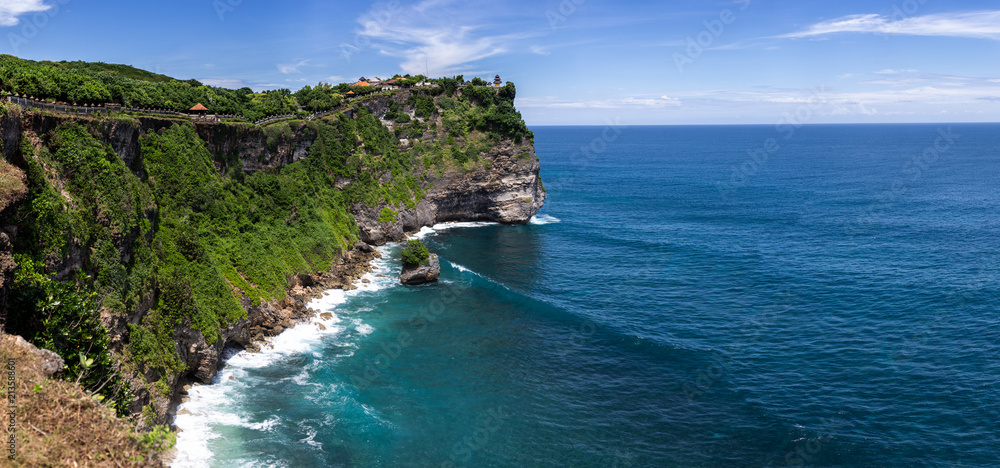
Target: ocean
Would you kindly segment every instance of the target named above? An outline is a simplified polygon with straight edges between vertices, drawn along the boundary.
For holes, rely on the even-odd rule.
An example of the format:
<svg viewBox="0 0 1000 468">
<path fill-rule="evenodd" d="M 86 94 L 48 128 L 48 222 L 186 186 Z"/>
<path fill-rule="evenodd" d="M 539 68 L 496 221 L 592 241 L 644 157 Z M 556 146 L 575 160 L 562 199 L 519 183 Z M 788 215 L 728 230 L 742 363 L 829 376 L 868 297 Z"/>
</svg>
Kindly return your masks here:
<svg viewBox="0 0 1000 468">
<path fill-rule="evenodd" d="M 333 291 L 311 306 L 333 314 L 287 331 L 260 353 L 233 352 L 214 384 L 194 388 L 175 422 L 180 431 L 175 467 L 773 467 L 995 467 L 1000 464 L 1000 125 L 994 124 L 604 127 L 542 127 L 534 129 L 548 201 L 527 226 L 462 223 L 425 228 L 418 235 L 443 261 L 440 282 L 411 288 L 397 284 L 399 245 L 384 246 L 375 270 L 355 292 Z"/>
</svg>

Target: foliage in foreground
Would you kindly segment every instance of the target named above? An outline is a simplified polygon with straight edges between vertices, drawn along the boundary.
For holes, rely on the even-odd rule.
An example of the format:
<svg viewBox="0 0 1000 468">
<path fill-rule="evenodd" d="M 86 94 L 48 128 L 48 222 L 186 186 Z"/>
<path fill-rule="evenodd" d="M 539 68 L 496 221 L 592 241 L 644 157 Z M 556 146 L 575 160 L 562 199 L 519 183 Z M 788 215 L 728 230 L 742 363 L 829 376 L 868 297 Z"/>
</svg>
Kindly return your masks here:
<svg viewBox="0 0 1000 468">
<path fill-rule="evenodd" d="M 84 291 L 82 287 L 70 282 L 60 282 L 39 273 L 39 269 L 29 257 L 18 255 L 14 258 L 18 264 L 13 289 L 20 293 L 13 296 L 11 305 L 17 310 L 38 310 L 31 318 L 35 322 L 23 337 L 41 347 L 54 351 L 63 358 L 65 364 L 64 377 L 81 385 L 86 391 L 94 393 L 99 401 L 107 401 L 120 417 L 128 414 L 133 397 L 131 390 L 114 368 L 108 348 L 109 342 L 107 331 L 101 322 L 95 293 Z"/>
<path fill-rule="evenodd" d="M 163 453 L 174 446 L 177 437 L 166 426 L 155 427 L 149 432 L 137 433 L 127 420 L 116 418 L 113 412 L 73 381 L 47 380 L 42 373 L 38 359 L 13 343 L 9 336 L 0 333 L 0 362 L 14 361 L 15 378 L 12 387 L 5 384 L 0 389 L 0 399 L 6 402 L 12 397 L 18 403 L 13 438 L 16 454 L 13 460 L 8 458 L 9 452 L 5 449 L 4 458 L 5 466 L 23 467 L 50 466 L 102 467 L 109 466 L 161 466 Z M 7 393 L 13 388 L 13 395 Z"/>
</svg>

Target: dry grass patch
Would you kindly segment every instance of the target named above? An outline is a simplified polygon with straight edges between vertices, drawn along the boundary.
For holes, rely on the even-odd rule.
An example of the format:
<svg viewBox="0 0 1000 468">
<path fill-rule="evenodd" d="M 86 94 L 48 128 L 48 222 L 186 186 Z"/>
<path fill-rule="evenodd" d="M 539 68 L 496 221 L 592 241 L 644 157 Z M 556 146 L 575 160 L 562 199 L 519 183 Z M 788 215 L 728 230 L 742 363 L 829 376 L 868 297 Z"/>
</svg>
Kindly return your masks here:
<svg viewBox="0 0 1000 468">
<path fill-rule="evenodd" d="M 87 394 L 74 382 L 46 378 L 42 371 L 41 361 L 36 354 L 16 344 L 10 335 L 0 335 L 0 362 L 4 369 L 3 384 L 0 388 L 0 401 L 4 405 L 2 423 L 6 430 L 10 427 L 10 367 L 14 370 L 13 383 L 16 414 L 13 422 L 16 457 L 9 460 L 10 434 L 4 430 L 4 451 L 0 465 L 19 467 L 104 467 L 163 466 L 160 453 L 173 445 L 173 435 L 160 432 L 136 435 L 130 422 L 116 417 L 114 411 Z"/>
<path fill-rule="evenodd" d="M 4 160 L 0 158 L 0 211 L 23 197 L 27 192 L 26 177 L 24 172 L 16 166 L 10 164 Z"/>
</svg>

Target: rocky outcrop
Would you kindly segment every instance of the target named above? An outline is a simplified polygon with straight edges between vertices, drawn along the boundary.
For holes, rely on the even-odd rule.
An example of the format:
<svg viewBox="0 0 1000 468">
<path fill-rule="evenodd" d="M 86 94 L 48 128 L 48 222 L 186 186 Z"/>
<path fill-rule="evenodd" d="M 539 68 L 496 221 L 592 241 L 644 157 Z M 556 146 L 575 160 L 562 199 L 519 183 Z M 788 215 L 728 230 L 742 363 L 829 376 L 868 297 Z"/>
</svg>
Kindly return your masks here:
<svg viewBox="0 0 1000 468">
<path fill-rule="evenodd" d="M 298 121 L 284 125 L 275 125 L 270 128 L 262 128 L 246 124 L 196 123 L 196 129 L 199 136 L 205 143 L 221 173 L 228 173 L 232 170 L 240 170 L 245 173 L 250 173 L 264 169 L 281 167 L 305 158 L 316 137 L 315 132 L 302 121 Z"/>
<path fill-rule="evenodd" d="M 398 242 L 406 239 L 406 233 L 418 231 L 422 226 L 431 226 L 437 223 L 437 211 L 435 205 L 426 200 L 422 200 L 414 209 L 408 209 L 402 204 L 388 207 L 399 213 L 394 222 L 387 223 L 379 221 L 379 216 L 381 212 L 381 207 L 371 207 L 361 204 L 357 204 L 352 207 L 352 212 L 359 227 L 361 240 L 369 244 L 380 245 L 390 242 Z"/>
<path fill-rule="evenodd" d="M 418 285 L 437 281 L 440 275 L 440 264 L 438 255 L 434 254 L 430 254 L 427 265 L 404 265 L 399 278 L 400 282 L 406 285 Z"/>
<path fill-rule="evenodd" d="M 448 171 L 441 175 L 431 172 L 424 173 L 423 187 L 427 196 L 409 210 L 401 204 L 390 207 L 399 213 L 394 223 L 379 222 L 381 207 L 370 207 L 359 204 L 352 208 L 363 241 L 376 245 L 405 239 L 408 232 L 415 232 L 424 226 L 453 221 L 481 221 L 508 224 L 526 224 L 540 210 L 546 197 L 539 175 L 540 167 L 533 145 L 528 142 L 518 144 L 505 140 L 480 157 L 488 162 L 472 172 Z"/>
<path fill-rule="evenodd" d="M 39 367 L 44 377 L 50 378 L 61 373 L 65 366 L 63 359 L 54 352 L 49 350 L 37 348 L 20 336 L 10 335 L 2 335 L 1 339 L 5 341 L 5 345 L 18 349 L 35 359 L 37 359 Z"/>
<path fill-rule="evenodd" d="M 461 221 L 488 221 L 506 224 L 526 224 L 541 208 L 546 196 L 539 177 L 540 166 L 533 146 L 529 143 L 516 144 L 505 140 L 483 156 L 490 161 L 489 168 L 469 173 L 447 172 L 438 178 L 429 173 L 427 183 L 429 187 L 427 201 L 434 206 L 436 222 Z"/>
</svg>

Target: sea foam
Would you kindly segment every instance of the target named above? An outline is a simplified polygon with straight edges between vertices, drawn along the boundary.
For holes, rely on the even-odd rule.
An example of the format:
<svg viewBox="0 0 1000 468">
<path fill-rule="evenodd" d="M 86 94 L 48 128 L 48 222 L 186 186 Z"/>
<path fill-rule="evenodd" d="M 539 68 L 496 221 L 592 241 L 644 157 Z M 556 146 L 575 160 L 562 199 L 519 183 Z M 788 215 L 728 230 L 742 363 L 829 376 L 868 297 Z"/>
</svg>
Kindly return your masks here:
<svg viewBox="0 0 1000 468">
<path fill-rule="evenodd" d="M 326 291 L 322 297 L 312 300 L 307 306 L 321 312 L 331 312 L 332 316 L 324 319 L 318 314 L 312 318 L 269 339 L 258 352 L 226 350 L 223 357 L 228 357 L 225 366 L 213 380 L 212 385 L 199 385 L 191 388 L 188 401 L 180 405 L 174 423 L 178 430 L 175 459 L 169 465 L 175 468 L 198 468 L 211 466 L 213 454 L 210 447 L 210 442 L 223 436 L 216 429 L 224 427 L 240 427 L 267 432 L 280 423 L 280 418 L 273 416 L 263 421 L 252 421 L 240 415 L 238 406 L 232 395 L 247 394 L 252 383 L 245 381 L 249 369 L 263 368 L 287 357 L 302 354 L 314 354 L 315 347 L 324 340 L 338 337 L 353 329 L 357 335 L 371 334 L 375 329 L 356 317 L 345 320 L 350 311 L 343 310 L 343 306 L 351 297 L 361 294 L 371 294 L 398 284 L 388 258 L 389 246 L 382 246 L 377 249 L 384 257 L 373 262 L 374 271 L 365 275 L 356 283 L 357 289 L 346 291 L 337 289 Z M 299 384 L 306 384 L 307 378 L 301 374 L 292 379 Z"/>
<path fill-rule="evenodd" d="M 423 227 L 415 234 L 409 237 L 411 239 L 423 239 L 433 234 L 451 229 L 460 228 L 468 228 L 489 226 L 498 224 L 493 222 L 449 222 L 447 223 L 440 223 L 430 227 Z"/>
<path fill-rule="evenodd" d="M 562 220 L 550 215 L 544 214 L 542 215 L 534 216 L 530 219 L 529 223 L 533 225 L 545 225 L 549 224 L 558 223 Z"/>
</svg>

